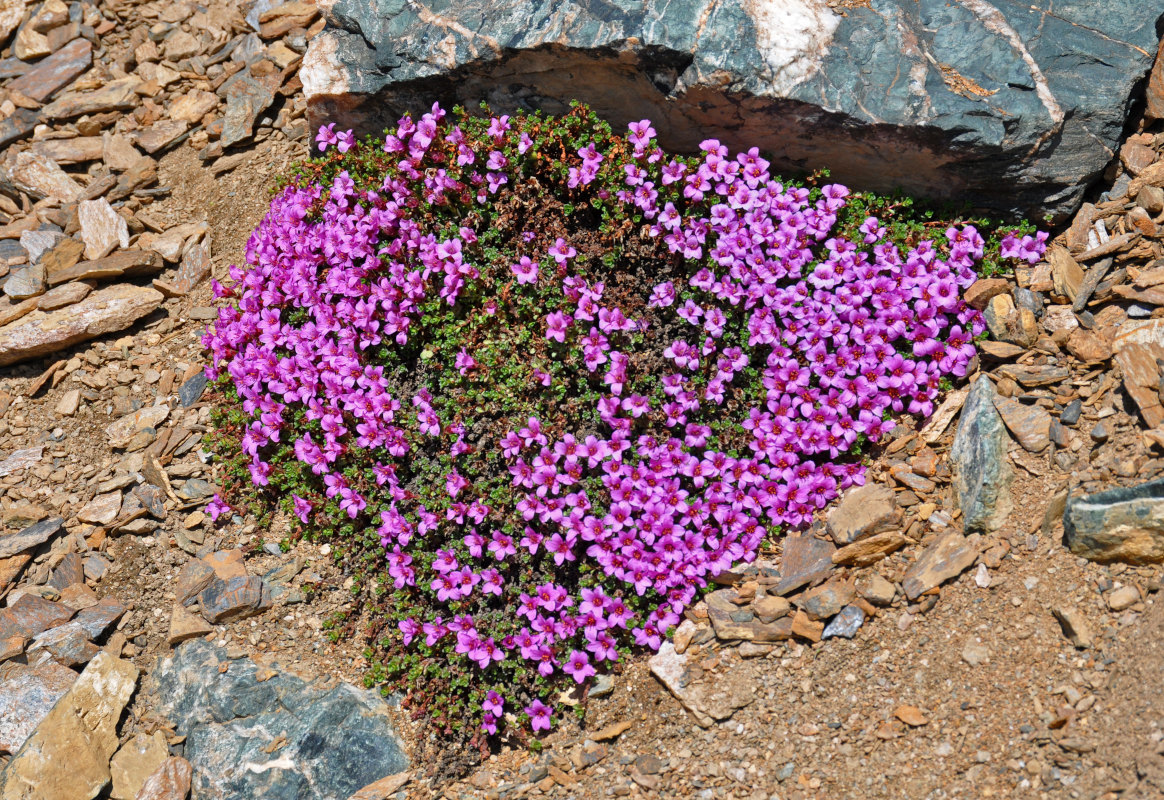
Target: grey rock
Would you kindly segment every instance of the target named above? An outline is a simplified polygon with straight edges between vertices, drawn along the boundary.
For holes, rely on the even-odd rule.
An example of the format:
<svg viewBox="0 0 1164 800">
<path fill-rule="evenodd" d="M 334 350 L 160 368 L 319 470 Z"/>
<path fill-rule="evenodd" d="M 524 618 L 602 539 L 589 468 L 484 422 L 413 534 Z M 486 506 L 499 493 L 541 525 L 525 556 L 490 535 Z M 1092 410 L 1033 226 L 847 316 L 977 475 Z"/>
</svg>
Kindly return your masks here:
<svg viewBox="0 0 1164 800">
<path fill-rule="evenodd" d="M 1090 433 L 1091 439 L 1098 444 L 1106 443 L 1110 435 L 1106 425 L 1103 421 L 1099 421 L 1092 429 Z"/>
<path fill-rule="evenodd" d="M 435 101 L 472 107 L 484 99 L 499 113 L 525 107 L 563 113 L 572 99 L 582 100 L 617 126 L 646 117 L 653 120 L 665 148 L 694 152 L 703 138 L 715 137 L 737 150 L 753 146 L 777 155 L 777 170 L 803 172 L 826 166 L 839 181 L 866 188 L 894 189 L 1035 216 L 1069 214 L 1116 150 L 1133 92 L 1153 64 L 1161 9 L 1135 0 L 1033 0 L 1031 4 L 997 0 L 871 0 L 834 9 L 824 2 L 720 3 L 649 0 L 639 3 L 563 3 L 546 0 L 448 0 L 436 8 L 393 0 L 338 0 L 323 7 L 329 28 L 312 40 L 301 71 L 312 128 L 327 121 L 377 135 L 406 109 L 421 114 Z"/>
<path fill-rule="evenodd" d="M 183 383 L 179 389 L 179 399 L 180 403 L 183 408 L 189 408 L 199 400 L 207 384 L 207 378 L 204 372 L 199 372 L 191 378 Z"/>
<path fill-rule="evenodd" d="M 186 500 L 199 500 L 213 495 L 216 491 L 215 487 L 208 482 L 202 479 L 195 478 L 185 481 L 176 491 L 177 495 Z"/>
<path fill-rule="evenodd" d="M 56 661 L 67 667 L 78 668 L 89 662 L 99 652 L 99 648 L 89 641 L 87 631 L 74 620 L 37 635 L 28 649 L 30 656 L 42 649 L 50 653 Z"/>
<path fill-rule="evenodd" d="M 1129 488 L 1118 488 L 1094 494 L 1069 497 L 1064 512 L 1064 541 L 1073 554 L 1098 562 L 1123 562 L 1142 564 L 1164 562 L 1164 478 Z"/>
<path fill-rule="evenodd" d="M 0 752 L 16 752 L 50 710 L 72 685 L 78 676 L 75 672 L 52 661 L 45 661 L 34 666 L 19 663 L 8 666 L 0 679 Z"/>
<path fill-rule="evenodd" d="M 64 522 L 62 517 L 52 517 L 33 524 L 14 534 L 7 534 L 0 537 L 0 558 L 5 558 L 25 551 L 44 543 L 61 529 Z"/>
<path fill-rule="evenodd" d="M 33 264 L 13 272 L 6 281 L 4 285 L 4 293 L 13 300 L 22 300 L 38 296 L 44 293 L 46 289 L 46 276 L 44 266 L 37 264 Z"/>
<path fill-rule="evenodd" d="M 826 576 L 833 570 L 832 557 L 837 548 L 829 542 L 817 538 L 808 532 L 797 536 L 788 535 L 784 540 L 779 583 L 772 593 L 783 596 Z"/>
<path fill-rule="evenodd" d="M 950 531 L 940 536 L 921 554 L 902 579 L 902 588 L 909 600 L 915 600 L 925 592 L 960 574 L 974 563 L 979 551 L 978 545 L 980 538 L 977 533 L 967 537 L 956 531 Z"/>
<path fill-rule="evenodd" d="M 401 772 L 410 766 L 403 747 L 387 716 L 388 705 L 377 693 L 342 684 L 328 689 L 279 670 L 272 677 L 247 658 L 228 659 L 224 650 L 199 639 L 179 645 L 172 657 L 160 660 L 154 673 L 159 714 L 173 722 L 178 733 L 186 736 L 185 754 L 193 769 L 193 797 L 203 800 L 226 800 L 230 798 L 295 798 L 299 800 L 345 800 L 362 787 L 389 774 Z M 267 754 L 264 749 L 279 735 L 286 737 L 286 746 Z"/>
<path fill-rule="evenodd" d="M 975 382 L 966 400 L 950 454 L 954 469 L 954 484 L 966 532 L 997 530 L 1005 521 L 1012 507 L 1009 488 L 1014 475 L 1006 457 L 1009 439 L 1002 419 L 995 407 L 996 393 L 992 382 L 984 376 Z"/>
<path fill-rule="evenodd" d="M 1082 411 L 1082 401 L 1077 398 L 1069 403 L 1063 410 L 1059 418 L 1060 421 L 1063 425 L 1072 426 L 1076 424 L 1080 418 Z"/>
<path fill-rule="evenodd" d="M 259 613 L 269 606 L 269 592 L 264 598 L 264 584 L 259 576 L 237 576 L 225 581 L 214 578 L 198 596 L 202 613 L 207 621 L 215 624 L 225 621 L 242 618 Z"/>
<path fill-rule="evenodd" d="M 81 627 L 89 638 L 95 640 L 104 635 L 122 616 L 129 609 L 115 597 L 104 597 L 95 605 L 78 612 L 73 622 Z"/>
<path fill-rule="evenodd" d="M 863 624 L 866 618 L 864 610 L 855 605 L 848 605 L 826 626 L 822 634 L 822 640 L 835 637 L 852 638 Z"/>
</svg>

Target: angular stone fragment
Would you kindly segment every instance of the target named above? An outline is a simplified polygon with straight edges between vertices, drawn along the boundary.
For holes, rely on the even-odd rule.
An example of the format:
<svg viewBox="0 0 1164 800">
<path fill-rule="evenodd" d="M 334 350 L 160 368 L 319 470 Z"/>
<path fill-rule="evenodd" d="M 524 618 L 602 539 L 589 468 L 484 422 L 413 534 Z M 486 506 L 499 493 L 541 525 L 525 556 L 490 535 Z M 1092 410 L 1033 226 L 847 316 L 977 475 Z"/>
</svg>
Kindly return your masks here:
<svg viewBox="0 0 1164 800">
<path fill-rule="evenodd" d="M 822 640 L 836 637 L 853 638 L 866 619 L 865 611 L 857 605 L 847 605 L 841 611 L 825 628 L 822 633 Z"/>
<path fill-rule="evenodd" d="M 84 252 L 84 243 L 70 237 L 62 239 L 42 254 L 38 261 L 45 270 L 46 278 L 52 286 L 51 276 L 71 268 L 77 264 Z"/>
<path fill-rule="evenodd" d="M 994 297 L 1009 292 L 1011 288 L 1011 283 L 1005 279 L 999 278 L 983 278 L 974 282 L 964 293 L 964 300 L 976 310 L 983 311 Z"/>
<path fill-rule="evenodd" d="M 1164 424 L 1164 411 L 1158 389 L 1161 378 L 1159 360 L 1164 358 L 1164 345 L 1152 343 L 1148 344 L 1132 343 L 1124 346 L 1115 357 L 1115 363 L 1122 369 L 1124 389 L 1136 403 L 1148 428 L 1155 428 Z"/>
<path fill-rule="evenodd" d="M 211 275 L 210 249 L 208 245 L 204 242 L 188 248 L 183 256 L 174 281 L 174 286 L 182 295 L 186 294 Z"/>
<path fill-rule="evenodd" d="M 79 281 L 62 285 L 50 290 L 37 298 L 36 308 L 45 311 L 52 311 L 72 305 L 81 301 L 95 288 L 91 282 Z M 69 390 L 77 393 L 77 400 L 79 401 L 79 390 Z"/>
<path fill-rule="evenodd" d="M 1064 542 L 1073 554 L 1101 563 L 1120 562 L 1143 564 L 1164 562 L 1164 478 L 1129 488 L 1118 488 L 1094 494 L 1069 497 L 1064 512 Z"/>
<path fill-rule="evenodd" d="M 169 756 L 169 750 L 164 733 L 157 731 L 150 737 L 140 732 L 122 746 L 114 755 L 110 764 L 112 787 L 110 794 L 111 800 L 135 800 L 145 782 L 162 764 Z"/>
<path fill-rule="evenodd" d="M 834 545 L 809 534 L 788 535 L 784 540 L 780 571 L 780 582 L 772 593 L 783 596 L 828 575 L 833 568 L 832 556 L 836 549 Z"/>
<path fill-rule="evenodd" d="M 45 269 L 42 264 L 33 264 L 12 273 L 4 284 L 4 293 L 13 300 L 17 302 L 42 295 L 46 290 Z"/>
<path fill-rule="evenodd" d="M 201 637 L 215 630 L 206 620 L 188 610 L 180 603 L 175 603 L 172 609 L 169 631 L 167 641 L 171 646 L 175 646 L 189 639 Z"/>
<path fill-rule="evenodd" d="M 13 142 L 22 139 L 33 132 L 39 122 L 39 116 L 37 112 L 26 109 L 17 109 L 12 115 L 0 121 L 0 147 L 6 147 Z"/>
<path fill-rule="evenodd" d="M 227 105 L 223 119 L 223 131 L 220 141 L 223 150 L 248 139 L 252 136 L 258 116 L 270 106 L 274 99 L 275 93 L 279 86 L 278 74 L 261 76 L 253 74 L 252 68 L 248 68 L 238 73 L 222 85 L 219 91 L 226 101 Z"/>
<path fill-rule="evenodd" d="M 994 404 L 1007 428 L 1017 441 L 1027 450 L 1033 452 L 1042 452 L 1050 443 L 1049 437 L 1051 417 L 1042 407 L 1034 404 L 1025 404 L 1013 399 L 996 395 L 994 399 Z"/>
<path fill-rule="evenodd" d="M 69 93 L 62 95 L 43 108 L 41 113 L 49 119 L 57 120 L 68 119 L 88 114 L 98 114 L 110 111 L 127 111 L 137 106 L 138 98 L 134 90 L 141 82 L 133 76 L 107 82 L 101 88 L 94 91 Z"/>
<path fill-rule="evenodd" d="M 114 597 L 108 596 L 98 601 L 95 605 L 79 611 L 72 621 L 83 629 L 88 637 L 93 640 L 99 639 L 122 617 L 127 610 L 126 606 Z"/>
<path fill-rule="evenodd" d="M 73 617 L 75 610 L 63 604 L 50 601 L 33 594 L 23 594 L 10 606 L 0 610 L 0 639 L 5 639 L 15 635 L 29 639 L 49 629 L 67 622 Z"/>
<path fill-rule="evenodd" d="M 845 493 L 838 505 L 828 515 L 827 528 L 832 539 L 837 545 L 847 545 L 861 538 L 885 531 L 900 524 L 902 514 L 897 507 L 893 491 L 882 484 L 868 483 Z"/>
<path fill-rule="evenodd" d="M 106 434 L 111 445 L 116 448 L 124 447 L 137 432 L 146 428 L 155 428 L 167 419 L 169 415 L 169 407 L 165 405 L 157 405 L 142 408 L 115 421 L 106 427 Z"/>
<path fill-rule="evenodd" d="M 680 702 L 692 715 L 701 727 L 709 727 L 716 722 L 729 718 L 736 710 L 749 704 L 755 699 L 755 684 L 744 671 L 735 671 L 729 679 L 709 682 L 692 680 L 688 667 L 688 655 L 679 655 L 670 641 L 666 641 L 655 655 L 648 662 L 651 672 Z"/>
<path fill-rule="evenodd" d="M 164 297 L 154 289 L 127 285 L 117 285 L 93 293 L 81 302 L 67 308 L 50 312 L 34 311 L 19 320 L 0 327 L 0 367 L 24 360 L 52 353 L 80 342 L 111 332 L 123 330 L 159 306 Z"/>
<path fill-rule="evenodd" d="M 139 791 L 135 800 L 186 800 L 190 792 L 192 772 L 191 765 L 184 757 L 167 757 L 146 780 Z"/>
<path fill-rule="evenodd" d="M 906 536 L 901 531 L 887 531 L 857 541 L 839 549 L 833 554 L 832 559 L 834 564 L 859 567 L 871 565 L 883 559 L 906 544 Z"/>
<path fill-rule="evenodd" d="M 31 151 L 50 159 L 59 164 L 75 164 L 99 160 L 102 154 L 102 142 L 100 137 L 82 137 L 66 139 L 45 140 L 34 143 Z"/>
<path fill-rule="evenodd" d="M 219 101 L 218 96 L 212 92 L 194 89 L 171 100 L 167 107 L 171 119 L 185 122 L 191 124 L 197 124 L 208 113 L 217 108 Z"/>
<path fill-rule="evenodd" d="M 1092 331 L 1081 329 L 1075 329 L 1067 339 L 1066 346 L 1071 354 L 1081 361 L 1088 364 L 1106 361 L 1112 356 L 1112 348 L 1105 339 Z"/>
<path fill-rule="evenodd" d="M 170 145 L 189 129 L 189 124 L 181 120 L 160 120 L 149 127 L 137 133 L 134 138 L 135 143 L 151 155 L 157 153 Z"/>
<path fill-rule="evenodd" d="M 997 374 L 1011 379 L 1024 386 L 1030 387 L 1048 385 L 1061 382 L 1069 377 L 1069 370 L 1065 367 L 1059 367 L 1050 365 L 1036 366 L 1023 366 L 1012 364 L 1003 364 L 996 369 Z"/>
<path fill-rule="evenodd" d="M 35 523 L 16 533 L 0 534 L 0 558 L 6 558 L 33 548 L 47 541 L 60 530 L 64 522 L 62 517 L 52 517 Z"/>
<path fill-rule="evenodd" d="M 68 282 L 83 280 L 95 280 L 118 277 L 134 277 L 156 273 L 163 269 L 164 265 L 157 253 L 147 250 L 123 250 L 98 260 L 75 262 L 66 268 L 59 269 L 47 268 L 47 282 L 53 286 Z"/>
<path fill-rule="evenodd" d="M 16 155 L 7 169 L 7 178 L 18 189 L 37 199 L 52 198 L 64 203 L 75 202 L 80 198 L 84 191 L 80 185 L 61 169 L 58 164 L 47 157 L 30 151 L 24 151 Z"/>
<path fill-rule="evenodd" d="M 28 648 L 30 655 L 42 650 L 47 651 L 58 663 L 71 668 L 78 668 L 89 662 L 100 649 L 88 640 L 87 634 L 81 626 L 74 622 L 69 622 L 46 631 L 36 636 Z"/>
<path fill-rule="evenodd" d="M 138 671 L 133 664 L 101 652 L 91 661 L 82 674 L 53 708 L 0 774 L 0 800 L 91 800 L 110 783 L 109 760 L 119 744 L 116 729 L 121 713 L 135 689 Z"/>
<path fill-rule="evenodd" d="M 1053 245 L 1046 251 L 1046 257 L 1052 268 L 1052 278 L 1056 293 L 1061 296 L 1066 296 L 1070 301 L 1074 301 L 1078 294 L 1085 275 L 1082 269 L 1066 248 L 1059 245 Z"/>
<path fill-rule="evenodd" d="M 199 594 L 199 601 L 202 614 L 208 622 L 215 623 L 247 617 L 261 612 L 264 608 L 264 586 L 261 578 L 257 576 L 237 576 L 226 581 L 216 578 Z"/>
<path fill-rule="evenodd" d="M 194 405 L 200 398 L 207 384 L 208 380 L 205 372 L 199 372 L 181 385 L 179 389 L 179 402 L 183 408 L 188 408 Z"/>
<path fill-rule="evenodd" d="M 0 42 L 6 41 L 23 19 L 27 4 L 26 0 L 0 0 Z"/>
<path fill-rule="evenodd" d="M 17 664 L 6 668 L 0 680 L 0 752 L 14 753 L 20 748 L 60 698 L 64 695 L 77 679 L 77 673 L 52 661 L 45 661 L 32 666 L 25 664 Z"/>
<path fill-rule="evenodd" d="M 122 506 L 122 496 L 120 491 L 114 491 L 105 494 L 99 495 L 89 502 L 78 511 L 78 519 L 91 524 L 107 526 L 117 518 Z"/>
<path fill-rule="evenodd" d="M 983 375 L 974 384 L 966 401 L 950 453 L 954 475 L 954 486 L 963 516 L 963 525 L 968 532 L 997 530 L 1003 524 L 1011 509 L 1009 486 L 1014 475 L 1006 458 L 1008 438 L 1003 421 L 994 404 L 997 394 L 990 380 Z"/>
<path fill-rule="evenodd" d="M 843 607 L 849 604 L 855 596 L 855 587 L 852 581 L 844 581 L 834 577 L 825 583 L 807 591 L 797 599 L 798 605 L 811 620 L 821 620 L 831 618 L 840 612 Z"/>
<path fill-rule="evenodd" d="M 179 574 L 175 588 L 176 600 L 179 604 L 187 605 L 194 601 L 202 590 L 206 588 L 215 577 L 214 569 L 202 559 L 194 559 L 187 562 Z"/>
<path fill-rule="evenodd" d="M 111 133 L 107 131 L 102 135 L 102 159 L 111 170 L 118 171 L 125 171 L 134 166 L 142 157 L 141 153 L 136 150 L 131 139 L 127 135 Z"/>
<path fill-rule="evenodd" d="M 0 463 L 0 478 L 38 463 L 41 459 L 43 454 L 43 445 L 15 451 Z"/>
<path fill-rule="evenodd" d="M 909 599 L 914 600 L 925 592 L 960 574 L 974 563 L 978 554 L 979 534 L 974 534 L 967 537 L 956 531 L 950 531 L 939 536 L 937 540 L 927 548 L 907 572 L 902 581 L 902 588 Z"/>
<path fill-rule="evenodd" d="M 119 247 L 125 250 L 129 245 L 129 234 L 126 219 L 117 213 L 107 201 L 102 199 L 81 202 L 78 207 L 78 214 L 82 239 L 85 244 L 85 258 L 91 260 L 103 258 Z"/>
</svg>

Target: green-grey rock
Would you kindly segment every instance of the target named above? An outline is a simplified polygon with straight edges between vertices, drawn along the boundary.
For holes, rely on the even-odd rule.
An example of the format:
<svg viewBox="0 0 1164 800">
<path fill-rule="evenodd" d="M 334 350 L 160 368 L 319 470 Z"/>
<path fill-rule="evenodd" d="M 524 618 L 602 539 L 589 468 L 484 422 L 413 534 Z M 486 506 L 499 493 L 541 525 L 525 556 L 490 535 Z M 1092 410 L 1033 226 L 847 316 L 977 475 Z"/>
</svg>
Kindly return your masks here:
<svg viewBox="0 0 1164 800">
<path fill-rule="evenodd" d="M 1129 488 L 1118 488 L 1094 494 L 1069 497 L 1064 512 L 1064 541 L 1072 553 L 1094 561 L 1142 564 L 1164 562 L 1164 478 Z"/>
<path fill-rule="evenodd" d="M 438 4 L 385 0 L 339 0 L 321 5 L 328 27 L 312 40 L 301 70 L 312 128 L 327 121 L 377 134 L 406 110 L 422 114 L 436 101 L 475 108 L 484 99 L 499 113 L 521 108 L 563 113 L 573 98 L 587 103 L 615 125 L 650 117 L 665 148 L 691 152 L 708 136 L 737 149 L 755 146 L 774 154 L 776 170 L 803 172 L 826 166 L 834 178 L 863 188 L 892 189 L 1030 215 L 1069 215 L 1115 153 L 1135 90 L 1153 64 L 1163 7 L 1140 0 L 873 0 L 836 9 L 822 0 L 786 0 L 746 3 L 705 0 L 446 0 Z"/>
<path fill-rule="evenodd" d="M 954 483 L 966 533 L 995 531 L 1002 526 L 1012 507 L 1009 488 L 1013 477 L 1013 472 L 1007 459 L 1007 447 L 1010 440 L 1001 417 L 995 407 L 996 394 L 993 383 L 983 375 L 975 382 L 966 399 L 950 454 L 954 467 Z"/>
<path fill-rule="evenodd" d="M 368 783 L 409 768 L 409 761 L 386 713 L 388 705 L 377 693 L 342 683 L 327 689 L 283 671 L 268 672 L 247 658 L 228 658 L 224 650 L 202 640 L 191 640 L 176 648 L 172 657 L 160 660 L 154 673 L 159 714 L 172 720 L 178 733 L 186 736 L 185 755 L 194 769 L 192 797 L 201 799 L 256 798 L 308 800 L 345 800 Z M 286 746 L 267 752 L 272 741 L 285 736 Z"/>
</svg>

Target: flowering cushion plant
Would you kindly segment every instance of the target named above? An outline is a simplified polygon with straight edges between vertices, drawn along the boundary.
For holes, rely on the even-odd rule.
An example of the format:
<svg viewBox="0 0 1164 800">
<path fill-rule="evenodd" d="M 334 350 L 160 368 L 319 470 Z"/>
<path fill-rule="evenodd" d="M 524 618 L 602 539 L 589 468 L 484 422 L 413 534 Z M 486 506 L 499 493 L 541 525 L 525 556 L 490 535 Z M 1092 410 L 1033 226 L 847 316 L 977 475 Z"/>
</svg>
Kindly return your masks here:
<svg viewBox="0 0 1164 800">
<path fill-rule="evenodd" d="M 619 136 L 580 106 L 562 118 L 477 116 L 435 108 L 418 119 L 406 117 L 381 141 L 361 143 L 327 125 L 316 138 L 323 155 L 303 167 L 273 199 L 270 211 L 247 243 L 247 267 L 231 267 L 232 286 L 214 285 L 226 303 L 203 341 L 229 409 L 219 421 L 227 456 L 239 479 L 227 489 L 267 507 L 277 502 L 308 530 L 349 540 L 366 558 L 378 617 L 373 680 L 406 685 L 411 706 L 452 730 L 468 718 L 481 737 L 517 723 L 542 732 L 556 722 L 550 689 L 558 682 L 583 687 L 634 647 L 657 649 L 712 576 L 755 558 L 766 538 L 802 525 L 846 488 L 863 482 L 862 446 L 882 440 L 897 414 L 930 415 L 947 379 L 965 376 L 984 322 L 960 297 L 980 266 L 1004 259 L 1039 260 L 1046 235 L 1019 231 L 988 241 L 975 225 L 911 222 L 907 203 L 876 198 L 817 180 L 806 186 L 778 180 L 756 148 L 736 155 L 713 139 L 694 157 L 661 151 L 646 119 Z M 214 499 L 212 515 L 229 509 L 225 498 Z"/>
</svg>

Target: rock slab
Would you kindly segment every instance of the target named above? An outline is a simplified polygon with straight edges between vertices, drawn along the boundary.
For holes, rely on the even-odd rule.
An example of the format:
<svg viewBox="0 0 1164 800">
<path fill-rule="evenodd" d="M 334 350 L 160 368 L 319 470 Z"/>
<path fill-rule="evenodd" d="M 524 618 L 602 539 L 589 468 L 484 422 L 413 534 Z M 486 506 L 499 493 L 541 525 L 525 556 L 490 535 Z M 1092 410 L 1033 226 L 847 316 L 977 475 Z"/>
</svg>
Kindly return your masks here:
<svg viewBox="0 0 1164 800">
<path fill-rule="evenodd" d="M 1090 495 L 1069 497 L 1064 512 L 1064 542 L 1074 554 L 1098 562 L 1123 562 L 1142 564 L 1164 562 L 1164 478 L 1130 488 L 1118 488 Z"/>
<path fill-rule="evenodd" d="M 983 375 L 974 384 L 966 399 L 950 454 L 954 469 L 954 484 L 966 532 L 998 530 L 1013 507 L 1009 488 L 1014 475 L 1007 459 L 1007 444 L 1009 440 L 1003 420 L 995 406 L 997 394 L 990 380 Z"/>
<path fill-rule="evenodd" d="M 93 659 L 73 685 L 57 703 L 0 774 L 0 799 L 5 800 L 91 800 L 110 783 L 109 762 L 118 745 L 116 728 L 122 711 L 135 690 L 138 674 L 137 666 L 102 652 Z"/>
<path fill-rule="evenodd" d="M 109 333 L 123 330 L 158 307 L 164 299 L 163 295 L 154 289 L 122 284 L 95 291 L 76 305 L 50 312 L 35 310 L 21 318 L 0 328 L 0 366 L 5 366 L 25 360 L 53 353 L 77 343 Z"/>
<path fill-rule="evenodd" d="M 193 769 L 193 796 L 205 800 L 251 797 L 258 798 L 296 797 L 300 800 L 342 800 L 385 774 L 403 772 L 409 765 L 401 743 L 386 715 L 387 705 L 377 693 L 342 684 L 327 689 L 285 672 L 262 669 L 248 658 L 228 659 L 224 650 L 199 639 L 181 644 L 170 658 L 160 660 L 154 672 L 159 714 L 170 718 L 179 734 L 186 736 L 185 753 Z M 287 741 L 283 747 L 271 751 L 269 744 L 281 735 Z"/>
<path fill-rule="evenodd" d="M 835 179 L 855 186 L 947 199 L 1035 217 L 1070 214 L 1117 148 L 1126 112 L 1155 57 L 1161 8 L 1138 0 L 1031 0 L 881 0 L 839 5 L 815 0 L 723 4 L 701 0 L 561 4 L 552 0 L 448 0 L 437 7 L 389 0 L 338 0 L 320 5 L 329 26 L 311 41 L 300 74 L 308 100 L 311 129 L 326 121 L 378 135 L 406 110 L 423 114 L 435 101 L 472 107 L 486 99 L 497 113 L 533 108 L 556 114 L 568 111 L 570 99 L 582 100 L 618 127 L 645 117 L 653 121 L 663 147 L 692 153 L 709 136 L 739 150 L 754 146 L 775 155 L 775 170 L 805 172 L 827 166 Z"/>
</svg>

